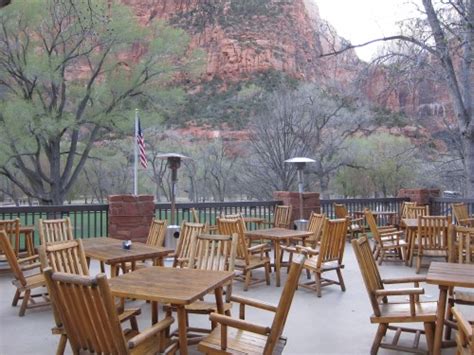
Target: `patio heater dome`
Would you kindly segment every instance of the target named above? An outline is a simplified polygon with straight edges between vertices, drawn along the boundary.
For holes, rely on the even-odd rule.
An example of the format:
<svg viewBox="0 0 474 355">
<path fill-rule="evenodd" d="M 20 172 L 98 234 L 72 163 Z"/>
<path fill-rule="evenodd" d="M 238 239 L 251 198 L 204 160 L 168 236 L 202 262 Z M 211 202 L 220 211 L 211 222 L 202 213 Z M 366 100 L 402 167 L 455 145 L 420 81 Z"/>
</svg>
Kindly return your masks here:
<svg viewBox="0 0 474 355">
<path fill-rule="evenodd" d="M 306 230 L 307 228 L 308 221 L 303 218 L 303 200 L 304 184 L 304 180 L 303 171 L 307 163 L 312 163 L 317 162 L 311 158 L 303 157 L 294 157 L 284 161 L 285 163 L 294 164 L 297 170 L 298 183 L 299 201 L 299 220 L 295 220 L 294 223 L 298 230 Z"/>
<path fill-rule="evenodd" d="M 191 158 L 181 154 L 177 153 L 164 153 L 155 155 L 158 159 L 167 160 L 167 165 L 171 172 L 171 224 L 167 228 L 167 230 L 165 242 L 166 246 L 172 248 L 172 247 L 176 248 L 177 240 L 179 237 L 179 226 L 177 222 L 176 213 L 176 187 L 178 179 L 177 172 L 181 165 L 181 161 L 186 160 L 192 160 Z"/>
</svg>

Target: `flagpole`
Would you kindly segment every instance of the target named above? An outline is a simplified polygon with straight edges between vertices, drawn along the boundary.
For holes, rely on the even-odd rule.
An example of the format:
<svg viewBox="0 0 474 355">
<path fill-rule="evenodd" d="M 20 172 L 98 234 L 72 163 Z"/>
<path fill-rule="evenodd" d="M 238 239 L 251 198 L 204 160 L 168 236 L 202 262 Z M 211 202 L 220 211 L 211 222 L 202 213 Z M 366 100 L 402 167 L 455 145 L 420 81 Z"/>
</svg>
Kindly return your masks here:
<svg viewBox="0 0 474 355">
<path fill-rule="evenodd" d="M 138 134 L 138 109 L 136 109 L 135 112 L 135 124 L 134 145 L 134 175 L 133 180 L 134 184 L 133 189 L 135 197 L 138 193 L 138 187 L 137 189 L 138 183 L 137 179 L 138 177 L 138 138 L 137 140 Z"/>
</svg>

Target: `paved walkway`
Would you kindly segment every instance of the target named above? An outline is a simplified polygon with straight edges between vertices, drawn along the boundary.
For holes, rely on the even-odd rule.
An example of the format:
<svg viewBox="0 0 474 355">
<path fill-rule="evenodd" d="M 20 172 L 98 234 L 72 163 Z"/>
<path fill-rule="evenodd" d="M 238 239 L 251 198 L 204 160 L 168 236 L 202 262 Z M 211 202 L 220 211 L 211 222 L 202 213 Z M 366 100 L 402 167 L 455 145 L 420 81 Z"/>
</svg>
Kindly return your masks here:
<svg viewBox="0 0 474 355">
<path fill-rule="evenodd" d="M 286 325 L 284 334 L 288 339 L 284 354 L 368 354 L 377 326 L 370 324 L 369 317 L 372 312 L 363 282 L 351 246 L 347 244 L 343 274 L 347 291 L 342 293 L 336 285 L 323 288 L 322 298 L 318 298 L 314 292 L 301 288 L 297 289 Z M 51 335 L 50 327 L 54 324 L 50 308 L 28 310 L 23 318 L 18 317 L 18 308 L 11 307 L 11 302 L 15 289 L 10 283 L 11 275 L 3 273 L 0 277 L 0 355 L 19 354 L 54 354 L 59 337 Z M 251 287 L 248 292 L 243 292 L 241 282 L 235 282 L 234 293 L 276 304 L 279 300 L 281 289 L 275 287 L 274 273 L 272 276 L 272 285 L 267 287 L 264 283 Z M 398 262 L 385 262 L 380 268 L 382 277 L 393 277 L 415 275 L 415 268 L 409 268 Z M 271 325 L 272 314 L 256 310 L 251 313 L 250 308 L 247 312 L 248 319 L 264 325 Z M 149 305 L 142 302 L 135 302 L 143 307 L 143 312 L 139 319 L 139 323 L 142 329 L 150 325 Z M 425 300 L 435 300 L 439 297 L 437 288 L 424 284 L 426 291 Z M 207 326 L 206 316 L 195 316 L 190 319 L 191 324 Z M 397 354 L 393 351 L 382 350 L 378 354 Z M 443 350 L 443 354 L 454 354 L 454 349 Z M 92 263 L 92 271 L 97 272 L 98 264 Z M 238 308 L 234 306 L 233 314 L 238 315 Z M 67 353 L 71 353 L 70 348 L 66 347 Z M 283 282 L 287 275 L 283 272 Z"/>
</svg>

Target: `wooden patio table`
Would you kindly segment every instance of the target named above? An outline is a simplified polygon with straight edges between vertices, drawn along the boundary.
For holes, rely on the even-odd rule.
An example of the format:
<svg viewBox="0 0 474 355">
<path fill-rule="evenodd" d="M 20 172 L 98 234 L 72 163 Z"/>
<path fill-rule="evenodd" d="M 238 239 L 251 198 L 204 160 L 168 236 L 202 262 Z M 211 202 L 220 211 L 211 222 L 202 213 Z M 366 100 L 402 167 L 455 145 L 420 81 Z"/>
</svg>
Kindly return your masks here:
<svg viewBox="0 0 474 355">
<path fill-rule="evenodd" d="M 212 291 L 215 293 L 216 303 L 218 313 L 224 314 L 223 293 L 223 286 L 231 281 L 234 277 L 234 273 L 229 271 L 214 271 L 178 268 L 170 268 L 155 266 L 134 271 L 130 273 L 121 275 L 109 280 L 110 287 L 112 295 L 119 297 L 124 297 L 152 301 L 152 323 L 158 322 L 158 303 L 165 303 L 170 304 L 177 308 L 179 343 L 180 353 L 185 355 L 188 354 L 187 343 L 187 319 L 185 306 L 190 304 Z"/>
<path fill-rule="evenodd" d="M 288 243 L 292 239 L 304 239 L 312 235 L 312 232 L 308 231 L 303 231 L 293 230 L 281 228 L 271 228 L 267 229 L 260 229 L 246 232 L 245 236 L 250 239 L 263 239 L 268 240 L 272 242 L 274 248 L 275 266 L 276 282 L 276 286 L 280 287 L 281 251 L 280 244 L 282 241 Z"/>
<path fill-rule="evenodd" d="M 162 264 L 163 257 L 175 251 L 169 248 L 151 246 L 138 242 L 133 242 L 130 249 L 124 249 L 122 246 L 122 240 L 105 237 L 101 237 L 97 238 L 83 239 L 83 246 L 86 257 L 98 260 L 111 266 L 111 278 L 118 274 L 118 268 L 121 264 L 123 270 L 126 270 L 126 262 L 132 262 L 132 270 L 134 267 L 134 263 L 139 260 L 152 259 L 158 264 Z"/>
<path fill-rule="evenodd" d="M 443 344 L 442 337 L 448 290 L 452 287 L 461 287 L 474 288 L 474 265 L 470 264 L 444 263 L 442 262 L 431 262 L 426 279 L 426 283 L 438 285 L 439 289 L 439 296 L 436 321 L 436 328 L 434 338 L 434 355 L 439 355 Z"/>
</svg>

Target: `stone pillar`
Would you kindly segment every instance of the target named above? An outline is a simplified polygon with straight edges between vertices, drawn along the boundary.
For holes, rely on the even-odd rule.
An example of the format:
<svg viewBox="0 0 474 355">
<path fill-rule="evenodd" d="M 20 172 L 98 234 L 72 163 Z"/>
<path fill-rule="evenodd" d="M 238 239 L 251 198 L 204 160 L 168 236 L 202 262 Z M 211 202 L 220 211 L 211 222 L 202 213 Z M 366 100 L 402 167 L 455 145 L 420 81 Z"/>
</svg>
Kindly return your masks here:
<svg viewBox="0 0 474 355">
<path fill-rule="evenodd" d="M 292 220 L 298 220 L 300 215 L 299 206 L 299 192 L 281 191 L 274 191 L 273 196 L 274 200 L 282 201 L 284 205 L 291 205 L 293 208 L 293 213 Z M 312 211 L 320 213 L 320 194 L 315 192 L 303 192 L 303 218 L 308 220 Z"/>
<path fill-rule="evenodd" d="M 409 198 L 411 202 L 416 202 L 419 206 L 426 205 L 430 205 L 430 214 L 435 215 L 439 214 L 439 211 L 435 211 L 430 204 L 430 199 L 436 197 L 440 197 L 441 193 L 439 189 L 424 189 L 418 188 L 420 189 L 400 189 L 398 193 L 397 197 L 404 197 Z"/>
<path fill-rule="evenodd" d="M 145 242 L 147 237 L 150 225 L 153 218 L 155 210 L 154 197 L 151 195 L 141 195 L 137 196 L 131 195 L 113 195 L 108 198 L 109 204 L 108 230 L 109 236 L 118 239 Z"/>
</svg>

